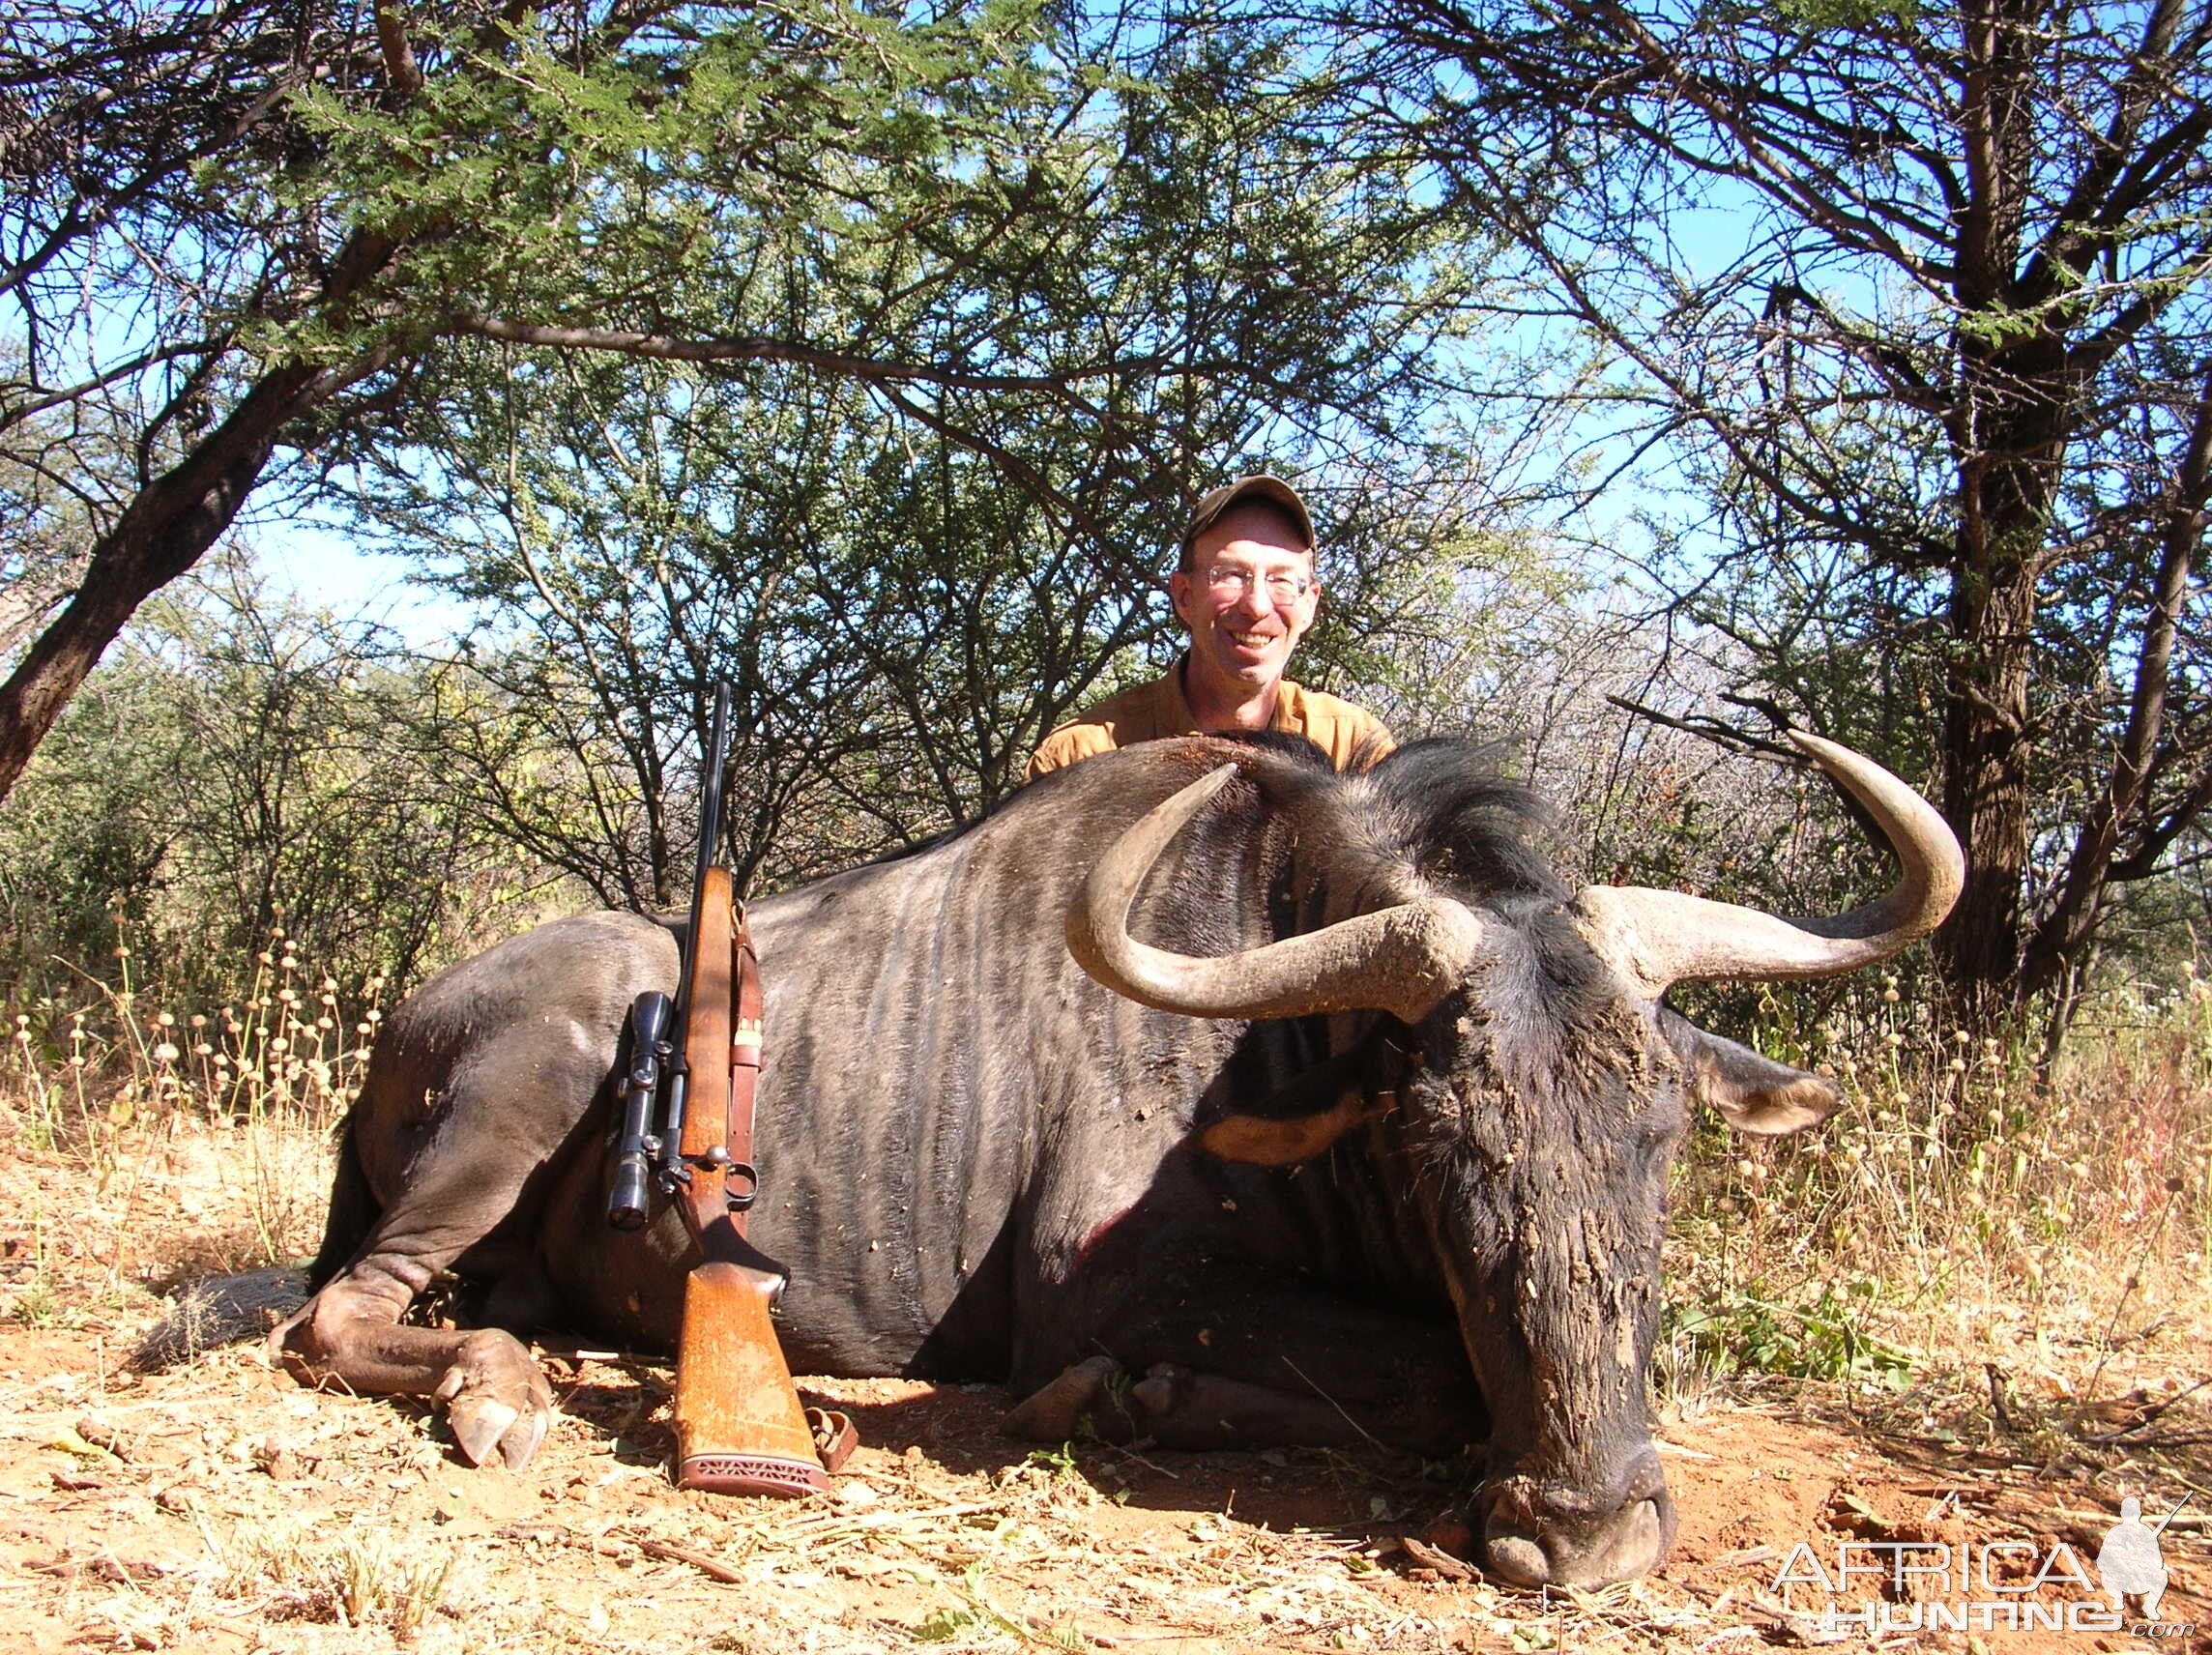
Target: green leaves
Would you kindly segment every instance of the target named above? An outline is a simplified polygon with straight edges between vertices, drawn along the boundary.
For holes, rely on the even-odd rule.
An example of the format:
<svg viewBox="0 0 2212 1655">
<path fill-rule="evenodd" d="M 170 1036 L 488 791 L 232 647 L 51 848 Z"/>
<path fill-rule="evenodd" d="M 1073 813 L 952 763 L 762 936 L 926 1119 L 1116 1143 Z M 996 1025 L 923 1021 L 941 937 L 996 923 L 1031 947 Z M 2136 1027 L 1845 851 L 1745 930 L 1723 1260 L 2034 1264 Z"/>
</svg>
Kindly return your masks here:
<svg viewBox="0 0 2212 1655">
<path fill-rule="evenodd" d="M 402 101 L 326 85 L 297 94 L 290 110 L 318 147 L 314 163 L 252 181 L 290 209 L 407 243 L 390 307 L 435 332 L 448 308 L 713 337 L 771 324 L 771 318 L 684 297 L 728 290 L 727 271 L 794 260 L 831 270 L 859 245 L 891 245 L 947 221 L 946 205 L 990 204 L 996 159 L 1052 91 L 1031 61 L 1038 31 L 1028 9 L 997 0 L 970 18 L 954 11 L 923 23 L 830 2 L 765 12 L 712 7 L 673 14 L 629 35 L 580 36 L 539 13 L 518 22 L 420 24 L 416 48 L 431 66 L 419 89 Z"/>
</svg>

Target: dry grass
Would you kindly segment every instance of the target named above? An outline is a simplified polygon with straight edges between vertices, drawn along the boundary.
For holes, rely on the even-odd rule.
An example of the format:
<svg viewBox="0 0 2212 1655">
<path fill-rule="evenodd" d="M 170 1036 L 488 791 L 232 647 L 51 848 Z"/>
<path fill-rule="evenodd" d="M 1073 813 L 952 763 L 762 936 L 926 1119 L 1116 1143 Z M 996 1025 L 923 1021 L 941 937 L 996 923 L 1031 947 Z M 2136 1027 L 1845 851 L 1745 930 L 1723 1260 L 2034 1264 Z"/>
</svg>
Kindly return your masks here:
<svg viewBox="0 0 2212 1655">
<path fill-rule="evenodd" d="M 1670 1259 L 1671 1333 L 1661 1362 L 1671 1473 L 1685 1513 L 1676 1560 L 1657 1579 L 1594 1594 L 1529 1596 L 1433 1573 L 1417 1538 L 1464 1491 L 1470 1467 L 1354 1463 L 1317 1453 L 1166 1457 L 1089 1445 L 1034 1457 L 995 1437 L 996 1394 L 866 1381 L 819 1381 L 819 1394 L 859 1414 L 866 1445 L 831 1502 L 720 1502 L 667 1487 L 666 1367 L 581 1352 L 550 1362 L 564 1415 L 527 1475 L 464 1471 L 417 1406 L 298 1392 L 241 1347 L 164 1375 L 124 1377 L 122 1357 L 181 1277 L 292 1259 L 312 1245 L 328 1182 L 328 1131 L 357 1084 L 373 1012 L 345 1016 L 276 937 L 246 994 L 198 1020 L 114 995 L 82 1016 L 20 1026 L 0 1069 L 0 1421 L 2 1592 L 16 1614 L 0 1648 L 365 1651 L 919 1650 L 1737 1649 L 1804 1633 L 1764 1597 L 1768 1552 L 1874 1508 L 1907 1525 L 1931 1507 L 1924 1488 L 1968 1489 L 1980 1535 L 2094 1534 L 2119 1494 L 2212 1486 L 2207 1350 L 2207 1136 L 2212 1134 L 2212 993 L 2107 1016 L 2044 1087 L 2004 1050 L 1973 1049 L 1875 989 L 1829 1029 L 1781 1031 L 1768 1048 L 1833 1066 L 1849 1103 L 1823 1133 L 1779 1144 L 1703 1137 L 1682 1171 Z"/>
<path fill-rule="evenodd" d="M 1670 1340 L 1661 1361 L 1663 1383 L 1685 1399 L 1744 1373 L 1779 1373 L 1832 1382 L 1868 1398 L 1949 1392 L 1977 1399 L 1983 1415 L 2068 1439 L 2089 1438 L 2132 1408 L 2141 1444 L 2159 1440 L 2155 1416 L 2188 1383 L 2171 1373 L 2202 1352 L 2212 1318 L 2212 988 L 2193 978 L 2184 997 L 2156 1006 L 2118 995 L 2082 1026 L 2052 1074 L 2039 1076 L 2022 1053 L 1935 1025 L 1888 985 L 1847 1002 L 1830 1024 L 1765 1042 L 1837 1076 L 1847 1102 L 1826 1127 L 1794 1140 L 1708 1142 L 1683 1168 L 1669 1250 Z"/>
<path fill-rule="evenodd" d="M 280 925 L 255 959 L 243 965 L 244 992 L 208 1011 L 145 1003 L 131 984 L 129 948 L 119 949 L 120 989 L 95 984 L 87 1005 L 18 1015 L 0 1060 L 0 1138 L 72 1167 L 76 1175 L 66 1211 L 40 1206 L 25 1215 L 34 1251 L 64 1231 L 80 1245 L 89 1229 L 116 1285 L 136 1260 L 130 1234 L 150 1201 L 173 1219 L 173 1195 L 184 1184 L 205 1196 L 210 1180 L 180 1176 L 174 1160 L 214 1151 L 178 1128 L 206 1126 L 228 1138 L 213 1186 L 214 1212 L 192 1212 L 191 1240 L 184 1254 L 166 1261 L 166 1279 L 283 1263 L 312 1249 L 328 1194 L 328 1144 L 361 1082 L 381 1010 L 370 1006 L 350 1014 L 339 1003 L 336 981 L 291 955 Z M 38 1311 L 36 1281 L 16 1293 L 16 1314 Z"/>
<path fill-rule="evenodd" d="M 136 1119 L 182 1112 L 245 1120 L 281 1114 L 330 1124 L 357 1092 L 381 1011 L 372 1005 L 349 1021 L 340 1003 L 337 981 L 292 954 L 280 923 L 265 948 L 236 973 L 245 989 L 213 1010 L 148 1004 L 132 985 L 129 946 L 117 948 L 118 988 L 88 978 L 88 1000 L 78 1007 L 48 1006 L 15 1015 L 0 1101 L 17 1135 L 36 1147 L 74 1147 L 98 1160 L 104 1142 Z M 373 979 L 365 988 L 372 1001 L 383 985 Z"/>
<path fill-rule="evenodd" d="M 461 1611 L 464 1602 L 453 1590 L 454 1557 L 449 1550 L 424 1551 L 385 1526 L 357 1521 L 342 1525 L 286 1521 L 242 1524 L 210 1541 L 209 1565 L 195 1583 L 228 1613 L 276 1620 L 301 1620 L 351 1628 L 385 1627 L 401 1642 L 412 1641 L 435 1613 Z"/>
</svg>

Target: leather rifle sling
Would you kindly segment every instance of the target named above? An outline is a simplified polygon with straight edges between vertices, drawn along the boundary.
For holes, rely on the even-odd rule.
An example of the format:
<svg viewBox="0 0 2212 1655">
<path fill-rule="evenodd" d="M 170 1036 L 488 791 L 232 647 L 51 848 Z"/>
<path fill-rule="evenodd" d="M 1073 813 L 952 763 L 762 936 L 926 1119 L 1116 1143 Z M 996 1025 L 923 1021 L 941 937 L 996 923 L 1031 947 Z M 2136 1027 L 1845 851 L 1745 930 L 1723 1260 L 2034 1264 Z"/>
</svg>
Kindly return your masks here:
<svg viewBox="0 0 2212 1655">
<path fill-rule="evenodd" d="M 753 1162 L 756 1093 L 763 1054 L 764 998 L 746 907 L 737 902 L 733 937 L 734 1017 L 732 1027 L 730 1095 L 727 1143 L 735 1171 L 751 1180 L 741 1200 L 732 1204 L 732 1222 L 741 1236 L 746 1235 L 750 1207 L 758 1187 L 758 1174 Z M 857 1446 L 857 1429 L 843 1411 L 807 1408 L 804 1412 L 815 1450 L 827 1471 L 835 1473 Z"/>
<path fill-rule="evenodd" d="M 738 1192 L 731 1202 L 732 1221 L 741 1237 L 746 1234 L 750 1207 L 757 1190 L 758 1176 L 752 1162 L 757 1087 L 763 1050 L 763 1000 L 756 954 L 750 938 L 749 916 L 742 903 L 737 903 L 731 940 L 734 1016 L 731 1023 L 726 1143 L 733 1176 L 747 1180 L 749 1187 Z"/>
</svg>

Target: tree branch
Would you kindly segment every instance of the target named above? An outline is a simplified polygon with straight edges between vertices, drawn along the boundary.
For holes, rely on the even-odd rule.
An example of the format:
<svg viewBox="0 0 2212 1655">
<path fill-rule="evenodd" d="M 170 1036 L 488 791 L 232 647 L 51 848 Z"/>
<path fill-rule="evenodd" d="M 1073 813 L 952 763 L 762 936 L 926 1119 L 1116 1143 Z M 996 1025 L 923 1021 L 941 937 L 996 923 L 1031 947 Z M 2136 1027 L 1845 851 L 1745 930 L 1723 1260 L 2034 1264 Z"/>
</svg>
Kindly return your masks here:
<svg viewBox="0 0 2212 1655">
<path fill-rule="evenodd" d="M 2087 812 L 2074 845 L 2059 895 L 2023 952 L 2023 974 L 2031 990 L 2046 985 L 2089 942 L 2106 886 L 2114 876 L 2114 855 L 2124 825 L 2136 814 L 2165 730 L 2172 653 L 2179 620 L 2212 492 L 2212 375 L 2206 376 L 2166 521 L 2161 559 L 2138 653 L 2129 717 L 2103 787 Z M 2193 818 L 2183 814 L 2168 824 L 2167 842 Z"/>
<path fill-rule="evenodd" d="M 1003 392 L 1036 392 L 1051 395 L 1090 414 L 1098 412 L 1068 387 L 1074 379 L 1124 372 L 1145 365 L 1149 359 L 1101 364 L 1065 376 L 990 374 L 853 355 L 764 336 L 740 336 L 716 339 L 687 339 L 625 331 L 518 322 L 462 312 L 448 317 L 442 332 L 562 349 L 587 349 L 650 359 L 713 363 L 780 361 L 879 385 L 926 384 L 949 389 Z"/>
</svg>

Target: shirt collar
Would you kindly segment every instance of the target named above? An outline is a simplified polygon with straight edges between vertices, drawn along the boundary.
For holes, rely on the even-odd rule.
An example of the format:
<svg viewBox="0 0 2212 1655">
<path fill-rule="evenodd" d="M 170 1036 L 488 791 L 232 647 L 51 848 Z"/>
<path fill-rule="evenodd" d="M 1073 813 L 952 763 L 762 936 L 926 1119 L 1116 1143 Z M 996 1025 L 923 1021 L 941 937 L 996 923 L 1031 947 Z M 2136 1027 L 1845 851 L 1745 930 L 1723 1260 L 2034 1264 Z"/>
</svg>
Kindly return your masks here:
<svg viewBox="0 0 2212 1655">
<path fill-rule="evenodd" d="M 1187 651 L 1179 656 L 1161 682 L 1160 696 L 1155 709 L 1159 737 L 1201 733 L 1184 687 L 1184 676 L 1189 658 Z M 1269 728 L 1277 732 L 1301 732 L 1299 704 L 1303 694 L 1301 687 L 1286 678 L 1278 681 L 1276 708 Z"/>
</svg>

